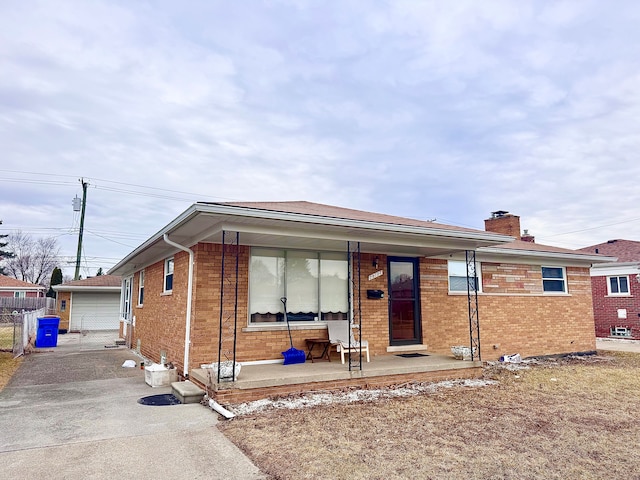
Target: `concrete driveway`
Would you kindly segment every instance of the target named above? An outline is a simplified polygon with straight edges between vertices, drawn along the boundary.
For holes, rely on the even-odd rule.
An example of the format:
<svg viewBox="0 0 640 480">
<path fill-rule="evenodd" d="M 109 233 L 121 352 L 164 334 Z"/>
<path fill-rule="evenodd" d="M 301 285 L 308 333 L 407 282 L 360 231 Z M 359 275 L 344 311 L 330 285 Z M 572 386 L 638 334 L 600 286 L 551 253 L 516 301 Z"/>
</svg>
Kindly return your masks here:
<svg viewBox="0 0 640 480">
<path fill-rule="evenodd" d="M 137 403 L 140 397 L 170 392 L 170 387 L 151 388 L 144 382 L 144 372 L 138 368 L 122 368 L 126 359 L 141 360 L 127 349 L 105 349 L 93 351 L 79 351 L 62 347 L 28 355 L 14 377 L 0 394 L 0 473 L 3 478 L 100 479 L 126 478 L 145 479 L 173 478 L 202 479 L 257 479 L 265 477 L 244 455 L 216 429 L 217 414 L 200 404 L 165 406 L 144 406 Z"/>
</svg>

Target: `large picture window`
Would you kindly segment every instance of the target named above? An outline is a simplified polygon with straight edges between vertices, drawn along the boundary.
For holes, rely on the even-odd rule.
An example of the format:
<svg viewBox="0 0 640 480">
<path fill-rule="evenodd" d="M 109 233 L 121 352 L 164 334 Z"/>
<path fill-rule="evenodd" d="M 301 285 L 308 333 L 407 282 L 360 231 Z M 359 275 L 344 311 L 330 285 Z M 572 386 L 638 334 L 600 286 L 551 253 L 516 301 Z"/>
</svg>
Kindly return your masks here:
<svg viewBox="0 0 640 480">
<path fill-rule="evenodd" d="M 547 293 L 566 293 L 566 286 L 565 269 L 562 267 L 542 267 L 542 271 L 543 291 Z"/>
<path fill-rule="evenodd" d="M 281 298 L 287 298 L 287 314 L 289 321 L 313 321 L 348 318 L 348 267 L 346 254 L 340 253 L 266 249 L 254 247 L 251 254 L 250 279 L 250 320 L 256 323 L 284 321 L 284 308 Z"/>
</svg>

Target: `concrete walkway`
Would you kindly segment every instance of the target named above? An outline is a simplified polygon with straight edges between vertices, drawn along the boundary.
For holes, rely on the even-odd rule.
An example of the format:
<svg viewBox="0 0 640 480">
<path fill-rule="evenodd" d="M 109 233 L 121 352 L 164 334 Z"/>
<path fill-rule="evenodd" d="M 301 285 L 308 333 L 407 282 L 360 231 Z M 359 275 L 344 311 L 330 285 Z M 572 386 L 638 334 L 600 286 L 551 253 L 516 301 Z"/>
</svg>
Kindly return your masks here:
<svg viewBox="0 0 640 480">
<path fill-rule="evenodd" d="M 200 404 L 165 406 L 144 406 L 137 403 L 140 397 L 171 392 L 169 387 L 151 388 L 144 382 L 144 372 L 138 368 L 122 368 L 123 361 L 130 359 L 140 362 L 140 358 L 127 349 L 106 349 L 88 352 L 74 350 L 63 343 L 59 348 L 28 355 L 14 377 L 0 394 L 0 471 L 3 478 L 96 479 L 128 478 L 145 479 L 171 478 L 202 479 L 259 479 L 265 477 L 242 453 L 217 430 L 218 415 Z"/>
<path fill-rule="evenodd" d="M 599 350 L 622 351 L 640 353 L 640 341 L 636 340 L 617 339 L 605 338 L 596 338 L 596 348 Z"/>
</svg>

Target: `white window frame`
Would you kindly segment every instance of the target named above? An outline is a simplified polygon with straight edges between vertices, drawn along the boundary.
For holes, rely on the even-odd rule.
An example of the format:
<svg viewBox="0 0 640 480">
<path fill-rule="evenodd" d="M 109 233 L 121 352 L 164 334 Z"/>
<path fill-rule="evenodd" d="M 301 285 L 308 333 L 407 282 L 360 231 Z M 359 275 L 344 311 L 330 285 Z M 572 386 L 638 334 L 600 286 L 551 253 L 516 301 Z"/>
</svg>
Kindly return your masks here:
<svg viewBox="0 0 640 480">
<path fill-rule="evenodd" d="M 165 259 L 164 265 L 163 286 L 163 293 L 171 293 L 173 289 L 174 273 L 175 267 L 174 256 L 169 258 Z M 167 290 L 167 279 L 171 276 L 171 288 Z"/>
<path fill-rule="evenodd" d="M 449 293 L 467 293 L 467 262 L 464 260 L 448 260 L 447 264 L 448 272 L 448 289 Z M 477 282 L 477 292 L 482 293 L 482 281 L 481 262 L 476 261 L 475 265 Z M 464 278 L 464 289 L 452 289 L 451 281 L 451 277 L 460 278 Z M 464 273 L 464 275 L 459 274 L 461 269 Z"/>
<path fill-rule="evenodd" d="M 542 285 L 543 293 L 547 295 L 559 295 L 568 293 L 566 269 L 564 266 L 555 266 L 543 265 L 541 267 Z M 555 281 L 557 282 L 562 281 L 563 290 L 559 291 L 553 290 L 545 291 L 545 281 Z M 561 269 L 562 273 L 562 278 L 548 277 L 544 276 L 544 268 L 553 269 Z"/>
<path fill-rule="evenodd" d="M 26 298 L 26 292 L 24 291 L 14 291 L 14 298 Z"/>
<path fill-rule="evenodd" d="M 144 300 L 144 283 L 145 271 L 141 270 L 139 274 L 138 291 L 138 306 L 143 306 Z"/>
<path fill-rule="evenodd" d="M 132 291 L 133 277 L 131 276 L 123 279 L 122 283 L 121 300 L 121 318 L 125 320 L 130 322 L 132 319 Z"/>
<path fill-rule="evenodd" d="M 606 277 L 607 288 L 608 296 L 630 296 L 630 281 L 628 275 L 612 275 Z M 620 278 L 626 278 L 626 284 L 627 292 L 621 292 L 620 290 Z M 618 286 L 618 292 L 612 292 L 611 283 L 611 279 L 615 279 Z"/>
</svg>

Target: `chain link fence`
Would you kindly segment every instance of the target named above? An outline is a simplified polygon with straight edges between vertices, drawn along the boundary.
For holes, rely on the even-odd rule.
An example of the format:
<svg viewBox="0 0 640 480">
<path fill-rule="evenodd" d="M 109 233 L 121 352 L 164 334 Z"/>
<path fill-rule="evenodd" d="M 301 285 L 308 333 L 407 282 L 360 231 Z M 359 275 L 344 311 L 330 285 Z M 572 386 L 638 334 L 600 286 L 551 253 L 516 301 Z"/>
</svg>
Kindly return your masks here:
<svg viewBox="0 0 640 480">
<path fill-rule="evenodd" d="M 97 325 L 92 319 L 83 316 L 79 333 L 79 342 L 81 350 L 103 350 L 106 348 L 112 348 L 125 347 L 126 342 L 119 338 L 119 330 L 110 328 L 106 325 Z"/>
<path fill-rule="evenodd" d="M 21 311 L 23 312 L 2 310 L 0 314 L 0 351 L 8 352 L 12 352 L 14 357 L 23 355 L 27 346 L 35 341 L 37 325 L 37 318 L 45 315 L 45 307 L 38 310 L 28 311 Z"/>
</svg>

